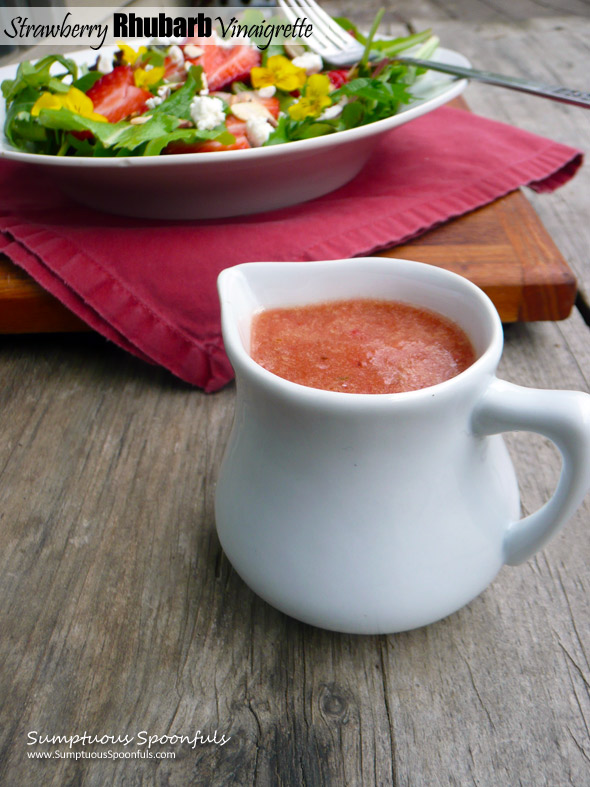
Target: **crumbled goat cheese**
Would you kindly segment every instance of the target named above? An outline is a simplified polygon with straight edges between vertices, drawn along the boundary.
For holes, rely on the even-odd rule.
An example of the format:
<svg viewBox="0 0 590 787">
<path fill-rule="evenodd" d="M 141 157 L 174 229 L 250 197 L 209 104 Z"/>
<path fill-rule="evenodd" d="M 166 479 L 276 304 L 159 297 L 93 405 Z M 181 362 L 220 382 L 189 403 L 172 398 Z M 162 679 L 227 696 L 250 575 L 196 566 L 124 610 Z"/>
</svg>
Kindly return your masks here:
<svg viewBox="0 0 590 787">
<path fill-rule="evenodd" d="M 246 121 L 246 135 L 248 140 L 253 147 L 260 147 L 267 141 L 273 129 L 270 123 L 262 117 L 253 117 Z"/>
<path fill-rule="evenodd" d="M 270 85 L 258 89 L 258 95 L 262 98 L 269 98 L 273 97 L 276 91 L 276 87 L 274 85 Z"/>
<path fill-rule="evenodd" d="M 211 130 L 223 123 L 225 118 L 223 102 L 218 98 L 207 96 L 195 96 L 192 101 L 190 107 L 190 115 L 196 126 L 200 130 Z"/>
<path fill-rule="evenodd" d="M 294 58 L 292 62 L 294 66 L 304 69 L 308 75 L 316 74 L 322 71 L 323 67 L 323 63 L 322 59 L 318 54 L 311 52 L 305 52 L 304 54 Z"/>
<path fill-rule="evenodd" d="M 173 45 L 167 50 L 167 54 L 172 62 L 178 65 L 182 65 L 184 62 L 184 55 L 182 50 L 178 45 Z"/>
<path fill-rule="evenodd" d="M 110 73 L 113 69 L 112 56 L 109 56 L 104 53 L 101 53 L 98 58 L 96 68 L 99 73 L 104 74 Z"/>
<path fill-rule="evenodd" d="M 146 100 L 146 105 L 148 109 L 154 109 L 163 102 L 163 98 L 158 96 L 154 96 Z"/>
</svg>

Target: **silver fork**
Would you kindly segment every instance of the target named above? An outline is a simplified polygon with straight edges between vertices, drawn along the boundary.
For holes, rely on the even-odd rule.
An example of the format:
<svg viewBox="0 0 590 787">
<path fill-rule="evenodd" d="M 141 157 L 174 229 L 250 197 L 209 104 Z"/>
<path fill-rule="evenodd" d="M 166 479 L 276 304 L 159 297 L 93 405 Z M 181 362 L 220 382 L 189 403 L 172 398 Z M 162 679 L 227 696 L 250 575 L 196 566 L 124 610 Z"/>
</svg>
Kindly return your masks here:
<svg viewBox="0 0 590 787">
<path fill-rule="evenodd" d="M 328 63 L 338 67 L 348 67 L 357 63 L 363 55 L 364 46 L 353 38 L 313 0 L 276 0 L 288 21 L 294 24 L 296 20 L 306 18 L 313 28 L 312 36 L 305 39 L 305 44 L 319 55 Z M 436 71 L 547 98 L 560 102 L 590 108 L 590 92 L 543 84 L 519 77 L 507 76 L 491 72 L 403 56 L 398 56 L 394 59 L 400 63 Z"/>
</svg>

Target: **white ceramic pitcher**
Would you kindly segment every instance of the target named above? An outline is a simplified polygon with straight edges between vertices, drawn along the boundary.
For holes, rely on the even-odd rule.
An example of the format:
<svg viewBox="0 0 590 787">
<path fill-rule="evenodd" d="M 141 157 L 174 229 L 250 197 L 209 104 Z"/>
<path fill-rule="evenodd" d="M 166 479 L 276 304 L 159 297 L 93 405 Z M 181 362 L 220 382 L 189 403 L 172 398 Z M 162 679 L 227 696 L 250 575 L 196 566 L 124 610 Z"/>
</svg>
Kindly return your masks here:
<svg viewBox="0 0 590 787">
<path fill-rule="evenodd" d="M 495 373 L 502 351 L 502 327 L 494 306 L 481 290 L 460 276 L 420 263 L 396 259 L 359 258 L 324 262 L 243 264 L 223 271 L 219 278 L 224 343 L 238 380 L 235 420 L 218 479 L 215 509 L 217 529 L 225 553 L 244 581 L 266 601 L 295 618 L 325 628 L 352 633 L 392 633 L 432 623 L 460 608 L 484 590 L 503 565 L 523 562 L 544 544 L 578 507 L 590 485 L 590 395 L 580 392 L 531 390 L 496 379 Z M 406 393 L 369 395 L 323 391 L 286 381 L 264 369 L 249 357 L 251 317 L 260 309 L 358 297 L 400 300 L 439 312 L 457 322 L 470 336 L 478 360 L 463 373 L 438 385 Z M 555 494 L 540 511 L 519 520 L 519 495 L 514 469 L 500 433 L 511 429 L 538 432 L 553 440 L 563 456 L 562 472 Z"/>
</svg>

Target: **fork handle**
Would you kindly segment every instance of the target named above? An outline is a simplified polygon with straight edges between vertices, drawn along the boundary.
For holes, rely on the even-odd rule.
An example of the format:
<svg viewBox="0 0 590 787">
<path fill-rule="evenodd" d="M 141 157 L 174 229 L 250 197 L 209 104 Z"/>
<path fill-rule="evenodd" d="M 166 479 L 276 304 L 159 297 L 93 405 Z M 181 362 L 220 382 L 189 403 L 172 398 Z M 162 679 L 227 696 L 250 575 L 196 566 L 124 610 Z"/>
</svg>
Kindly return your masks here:
<svg viewBox="0 0 590 787">
<path fill-rule="evenodd" d="M 397 61 L 407 65 L 411 65 L 479 81 L 489 84 L 500 86 L 523 92 L 541 96 L 564 103 L 590 108 L 590 92 L 580 91 L 558 86 L 545 85 L 517 77 L 506 76 L 487 71 L 479 70 L 437 62 L 405 57 L 397 57 Z"/>
</svg>

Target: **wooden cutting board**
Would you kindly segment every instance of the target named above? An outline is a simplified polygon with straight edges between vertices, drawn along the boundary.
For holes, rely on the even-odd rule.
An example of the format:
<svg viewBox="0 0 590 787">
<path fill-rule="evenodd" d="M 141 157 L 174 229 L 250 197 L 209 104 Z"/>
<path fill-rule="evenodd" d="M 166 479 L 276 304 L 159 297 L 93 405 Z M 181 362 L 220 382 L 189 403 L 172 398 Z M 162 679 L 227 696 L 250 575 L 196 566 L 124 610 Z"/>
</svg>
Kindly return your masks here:
<svg viewBox="0 0 590 787">
<path fill-rule="evenodd" d="M 568 317 L 574 305 L 577 289 L 577 283 L 574 275 L 525 196 L 520 191 L 516 191 L 484 207 L 450 222 L 405 245 L 380 253 L 384 256 L 414 259 L 448 269 L 464 276 L 482 288 L 494 303 L 503 322 L 550 320 L 560 320 Z"/>
<path fill-rule="evenodd" d="M 517 190 L 493 203 L 447 223 L 406 244 L 382 252 L 377 256 L 398 257 L 426 262 L 461 274 L 482 288 L 494 302 L 503 322 L 550 320 L 560 320 L 568 317 L 574 304 L 577 287 L 574 275 L 523 193 Z M 69 332 L 91 329 L 5 257 L 0 254 L 0 333 Z M 454 105 L 467 108 L 463 99 L 455 99 Z"/>
</svg>

